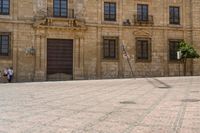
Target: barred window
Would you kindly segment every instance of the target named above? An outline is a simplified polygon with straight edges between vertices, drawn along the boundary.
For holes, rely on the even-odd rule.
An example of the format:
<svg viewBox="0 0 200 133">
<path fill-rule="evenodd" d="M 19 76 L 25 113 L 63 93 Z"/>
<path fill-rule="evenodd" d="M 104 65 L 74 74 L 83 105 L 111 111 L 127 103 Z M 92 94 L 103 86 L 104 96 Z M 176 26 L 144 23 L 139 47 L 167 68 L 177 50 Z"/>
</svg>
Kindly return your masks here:
<svg viewBox="0 0 200 133">
<path fill-rule="evenodd" d="M 10 11 L 9 12 L 10 8 L 10 0 L 0 0 L 0 15 L 9 15 Z"/>
<path fill-rule="evenodd" d="M 9 42 L 10 38 L 9 40 L 9 34 L 0 34 L 0 56 L 9 56 Z"/>
<path fill-rule="evenodd" d="M 117 57 L 117 51 L 118 45 L 117 47 L 118 43 L 118 42 L 116 38 L 111 39 L 109 38 L 104 38 L 103 41 L 103 58 L 106 59 L 116 59 Z"/>
<path fill-rule="evenodd" d="M 169 9 L 169 14 L 170 18 L 169 18 L 170 20 L 170 24 L 175 24 L 179 25 L 180 23 L 180 8 L 178 7 L 170 6 Z"/>
<path fill-rule="evenodd" d="M 140 21 L 148 21 L 148 5 L 146 4 L 138 4 L 137 7 L 137 20 Z"/>
<path fill-rule="evenodd" d="M 68 0 L 54 0 L 54 16 L 57 17 L 68 17 Z"/>
<path fill-rule="evenodd" d="M 178 40 L 170 40 L 169 43 L 169 59 L 172 60 L 177 60 L 177 54 L 178 48 L 180 41 Z"/>
<path fill-rule="evenodd" d="M 150 39 L 141 38 L 137 38 L 136 41 L 136 57 L 138 61 L 148 61 L 152 58 L 150 57 L 151 55 L 151 48 Z"/>
<path fill-rule="evenodd" d="M 104 5 L 104 20 L 107 21 L 116 21 L 116 3 L 110 2 L 105 2 Z"/>
</svg>

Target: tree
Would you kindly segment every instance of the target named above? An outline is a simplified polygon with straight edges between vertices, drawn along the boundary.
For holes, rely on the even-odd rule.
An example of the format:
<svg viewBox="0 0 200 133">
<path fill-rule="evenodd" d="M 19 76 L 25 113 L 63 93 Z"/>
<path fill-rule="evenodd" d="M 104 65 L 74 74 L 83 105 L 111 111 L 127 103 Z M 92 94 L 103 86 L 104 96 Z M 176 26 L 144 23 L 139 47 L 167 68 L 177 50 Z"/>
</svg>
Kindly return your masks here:
<svg viewBox="0 0 200 133">
<path fill-rule="evenodd" d="M 180 42 L 178 50 L 181 51 L 183 63 L 184 63 L 184 75 L 186 75 L 186 69 L 187 59 L 190 59 L 199 58 L 200 56 L 197 52 L 192 46 L 191 44 L 190 46 L 190 44 L 183 41 L 184 42 Z"/>
</svg>

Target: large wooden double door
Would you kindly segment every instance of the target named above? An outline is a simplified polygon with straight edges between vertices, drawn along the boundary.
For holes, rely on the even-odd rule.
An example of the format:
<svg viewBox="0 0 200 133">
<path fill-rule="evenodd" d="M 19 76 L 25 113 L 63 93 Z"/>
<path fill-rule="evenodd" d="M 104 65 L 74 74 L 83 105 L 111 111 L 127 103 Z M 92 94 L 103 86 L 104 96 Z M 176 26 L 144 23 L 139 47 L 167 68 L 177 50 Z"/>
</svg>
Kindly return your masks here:
<svg viewBox="0 0 200 133">
<path fill-rule="evenodd" d="M 73 79 L 73 40 L 59 39 L 48 39 L 47 42 L 47 80 L 68 80 Z"/>
</svg>

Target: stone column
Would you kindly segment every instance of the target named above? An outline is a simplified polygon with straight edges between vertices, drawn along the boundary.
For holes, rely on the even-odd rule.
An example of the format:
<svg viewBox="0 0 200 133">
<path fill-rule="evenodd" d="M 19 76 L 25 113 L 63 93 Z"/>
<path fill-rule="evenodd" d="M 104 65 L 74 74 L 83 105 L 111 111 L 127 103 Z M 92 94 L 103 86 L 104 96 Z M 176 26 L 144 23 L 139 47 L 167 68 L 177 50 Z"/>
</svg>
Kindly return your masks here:
<svg viewBox="0 0 200 133">
<path fill-rule="evenodd" d="M 118 57 L 119 55 L 118 70 L 118 78 L 123 78 L 124 76 L 124 71 L 125 73 L 123 66 L 124 58 L 123 60 L 122 51 L 123 53 L 121 46 L 122 41 L 123 37 L 123 32 L 122 34 L 123 30 L 121 26 L 118 30 L 119 34 L 119 38 L 118 42 L 119 40 L 118 44 L 119 50 Z M 123 22 L 123 1 L 120 1 L 119 4 L 119 9 L 118 7 L 119 12 L 119 16 L 118 14 L 119 17 L 119 21 L 121 25 Z"/>
<path fill-rule="evenodd" d="M 168 45 L 168 30 L 164 28 L 163 31 L 163 43 L 164 47 L 163 52 L 163 65 L 164 75 L 162 76 L 169 76 L 169 71 L 168 56 L 168 48 L 169 50 Z M 168 21 L 168 15 L 164 12 L 168 12 L 168 7 L 169 9 L 167 1 L 165 1 L 164 0 L 163 5 L 164 10 L 163 17 L 164 15 L 163 20 L 164 24 L 163 22 L 163 27 L 167 27 Z"/>
<path fill-rule="evenodd" d="M 45 46 L 46 41 L 45 43 L 46 36 L 43 34 L 38 33 L 36 32 L 35 38 L 35 42 L 34 47 L 36 50 L 35 58 L 34 63 L 34 70 L 35 68 L 34 72 L 35 70 L 34 77 L 34 81 L 42 81 L 46 80 L 45 75 L 46 71 L 45 66 L 46 60 L 45 62 L 46 49 L 45 51 L 46 47 L 45 48 L 46 44 Z"/>
<path fill-rule="evenodd" d="M 83 50 L 84 38 L 80 36 L 76 36 L 74 40 L 74 75 L 73 73 L 74 79 L 84 79 L 83 64 L 84 66 L 84 54 Z"/>
<path fill-rule="evenodd" d="M 17 29 L 18 31 L 18 26 L 17 25 L 13 26 L 14 28 L 14 30 L 11 36 L 13 37 L 11 39 L 13 40 L 12 43 L 13 41 L 12 46 L 13 50 L 12 48 L 13 61 L 12 64 L 15 75 L 14 78 L 14 82 L 17 82 L 18 80 L 18 67 L 17 69 L 18 65 L 18 42 L 17 37 L 18 39 L 18 34 Z"/>
</svg>

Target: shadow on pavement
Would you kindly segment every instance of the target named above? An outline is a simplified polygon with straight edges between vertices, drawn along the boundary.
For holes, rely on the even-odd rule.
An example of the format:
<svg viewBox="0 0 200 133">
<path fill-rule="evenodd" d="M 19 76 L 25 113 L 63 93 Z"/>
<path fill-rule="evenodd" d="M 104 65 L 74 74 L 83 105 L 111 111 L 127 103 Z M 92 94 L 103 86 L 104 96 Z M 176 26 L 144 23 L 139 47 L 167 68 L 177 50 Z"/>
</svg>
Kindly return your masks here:
<svg viewBox="0 0 200 133">
<path fill-rule="evenodd" d="M 166 89 L 173 88 L 171 86 L 164 82 L 160 80 L 155 78 L 151 78 L 152 80 L 148 79 L 146 80 L 156 88 Z"/>
</svg>

